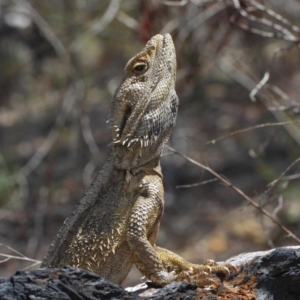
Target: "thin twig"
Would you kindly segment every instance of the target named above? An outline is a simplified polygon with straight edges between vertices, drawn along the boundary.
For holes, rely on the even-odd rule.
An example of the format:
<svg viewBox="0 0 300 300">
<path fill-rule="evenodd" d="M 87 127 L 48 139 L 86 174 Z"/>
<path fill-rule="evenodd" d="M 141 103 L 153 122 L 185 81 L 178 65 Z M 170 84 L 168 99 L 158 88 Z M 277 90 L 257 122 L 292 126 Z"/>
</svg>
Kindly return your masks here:
<svg viewBox="0 0 300 300">
<path fill-rule="evenodd" d="M 283 101 L 288 103 L 292 108 L 296 108 L 299 109 L 300 107 L 300 103 L 296 102 L 295 100 L 290 98 L 287 94 L 278 87 L 268 83 L 265 87 L 273 92 L 283 100 Z M 270 110 L 270 107 L 267 108 Z"/>
<path fill-rule="evenodd" d="M 178 2 L 173 1 L 163 0 L 161 3 L 165 5 L 172 6 L 183 6 L 187 4 L 188 2 L 188 0 L 181 0 Z"/>
<path fill-rule="evenodd" d="M 232 132 L 230 134 L 224 135 L 215 139 L 209 141 L 205 144 L 214 144 L 218 141 L 231 137 L 235 135 L 243 133 L 257 129 L 268 127 L 282 126 L 295 123 L 300 123 L 300 120 L 296 120 L 294 121 L 280 122 L 270 123 L 266 123 L 257 125 L 243 129 Z"/>
<path fill-rule="evenodd" d="M 256 10 L 264 12 L 270 19 L 257 17 L 253 15 L 248 13 L 247 10 L 243 9 L 240 4 L 239 0 L 233 0 L 233 6 L 236 8 L 238 12 L 244 19 L 254 23 L 263 25 L 267 27 L 273 31 L 268 31 L 252 27 L 247 24 L 239 23 L 235 22 L 237 18 L 237 15 L 233 15 L 230 19 L 231 22 L 237 24 L 241 28 L 247 31 L 249 31 L 255 34 L 270 38 L 275 37 L 292 42 L 299 42 L 299 38 L 287 29 L 277 22 L 279 22 L 288 28 L 298 33 L 299 32 L 299 28 L 290 23 L 290 22 L 281 16 L 277 14 L 271 10 L 253 0 L 250 2 Z M 276 23 L 273 20 L 275 19 Z"/>
<path fill-rule="evenodd" d="M 226 8 L 225 4 L 221 2 L 213 5 L 206 9 L 201 13 L 195 16 L 195 17 L 188 21 L 186 25 L 182 27 L 182 28 L 179 33 L 177 38 L 178 42 L 178 46 L 183 45 L 190 32 L 194 30 L 200 26 L 200 25 L 208 20 Z"/>
<path fill-rule="evenodd" d="M 246 72 L 243 72 L 245 67 L 242 63 L 242 60 L 237 61 L 232 58 L 235 63 L 231 63 L 227 56 L 225 59 L 219 61 L 219 68 L 234 80 L 243 86 L 251 92 L 255 87 L 257 85 L 256 81 L 246 74 Z M 300 141 L 299 128 L 293 123 L 284 125 L 285 130 L 289 133 L 292 138 L 300 145 Z M 268 108 L 268 101 L 274 101 L 273 96 L 269 91 L 265 91 L 264 95 L 261 96 L 260 99 L 264 105 Z M 286 115 L 283 111 L 271 111 L 274 116 L 279 122 L 283 122 L 283 120 L 290 119 L 290 117 Z M 240 64 L 237 66 L 235 66 L 236 63 Z"/>
<path fill-rule="evenodd" d="M 27 176 L 42 162 L 45 157 L 49 152 L 57 139 L 59 133 L 57 128 L 61 128 L 65 124 L 66 118 L 73 106 L 76 92 L 75 93 L 74 89 L 72 84 L 69 88 L 63 101 L 63 109 L 61 113 L 57 116 L 54 127 L 50 131 L 46 139 L 45 140 L 35 153 L 29 160 L 20 170 L 19 172 L 26 176 Z"/>
<path fill-rule="evenodd" d="M 258 9 L 266 13 L 270 16 L 283 24 L 292 30 L 298 33 L 300 32 L 300 30 L 298 26 L 296 26 L 282 16 L 278 14 L 272 10 L 257 2 L 258 1 L 249 0 L 252 5 L 254 6 Z"/>
<path fill-rule="evenodd" d="M 255 97 L 256 95 L 268 81 L 270 77 L 270 73 L 269 72 L 265 72 L 265 73 L 262 79 L 261 80 L 256 86 L 250 93 L 249 95 L 250 99 L 254 102 L 256 102 L 256 98 Z"/>
<path fill-rule="evenodd" d="M 4 244 L 0 243 L 0 247 L 3 247 L 17 255 L 13 255 L 4 253 L 0 253 L 0 257 L 4 257 L 4 259 L 2 259 L 1 258 L 0 263 L 3 263 L 9 261 L 10 259 L 14 259 L 19 260 L 32 262 L 36 265 L 40 263 L 41 263 L 41 261 L 29 258 L 24 255 L 18 251 L 11 247 Z"/>
<path fill-rule="evenodd" d="M 80 80 L 76 70 L 71 61 L 69 53 L 55 33 L 43 17 L 32 7 L 28 1 L 14 0 L 14 3 L 22 9 L 31 19 L 37 26 L 44 36 L 54 49 L 65 67 L 66 71 L 72 82 L 64 98 L 62 107 L 64 108 L 61 113 L 56 117 L 55 124 L 51 130 L 43 143 L 29 161 L 24 165 L 20 171 L 24 176 L 28 176 L 43 160 L 46 155 L 48 154 L 58 137 L 58 128 L 61 128 L 65 123 L 66 119 L 74 105 L 76 99 L 83 97 L 85 88 L 84 82 Z"/>
<path fill-rule="evenodd" d="M 13 248 L 11 248 L 11 247 L 4 244 L 0 243 L 0 247 L 3 247 L 13 252 L 14 253 L 19 255 L 20 256 L 25 258 L 26 256 L 21 253 Z"/>
<path fill-rule="evenodd" d="M 272 215 L 275 219 L 276 218 L 278 213 L 283 207 L 283 198 L 281 194 L 278 198 L 278 204 L 274 209 L 272 213 Z"/>
<path fill-rule="evenodd" d="M 299 162 L 300 162 L 300 157 L 299 157 L 284 170 L 279 177 L 270 183 L 268 185 L 269 188 L 265 191 L 265 194 L 269 193 L 271 189 L 272 189 L 277 185 L 279 181 L 283 179 L 285 174 L 296 164 Z"/>
<path fill-rule="evenodd" d="M 94 163 L 91 161 L 89 161 L 85 166 L 82 173 L 82 180 L 86 188 L 87 187 L 91 184 L 93 177 L 92 179 L 92 175 L 95 169 L 96 168 Z"/>
<path fill-rule="evenodd" d="M 273 217 L 269 212 L 264 209 L 252 199 L 241 190 L 231 183 L 230 180 L 219 174 L 209 167 L 202 164 L 196 161 L 182 153 L 181 153 L 174 149 L 169 146 L 168 145 L 168 149 L 174 153 L 184 158 L 188 161 L 195 165 L 196 165 L 212 174 L 217 178 L 224 184 L 229 187 L 233 190 L 238 194 L 240 195 L 257 209 L 263 213 L 266 216 L 274 223 L 291 237 L 300 244 L 300 239 L 294 234 L 286 227 Z"/>
<path fill-rule="evenodd" d="M 6 262 L 10 260 L 12 258 L 7 258 L 0 260 L 0 264 Z M 0 255 L 1 257 L 1 253 Z"/>
<path fill-rule="evenodd" d="M 218 180 L 219 179 L 216 178 L 212 179 L 204 181 L 198 183 L 183 185 L 177 185 L 176 188 L 186 188 L 195 187 L 208 184 L 209 183 L 214 182 Z"/>
<path fill-rule="evenodd" d="M 99 33 L 103 31 L 115 18 L 119 10 L 120 4 L 121 4 L 121 0 L 111 0 L 109 5 L 107 9 L 101 18 L 102 19 L 98 19 L 89 27 L 88 32 L 89 32 L 93 35 L 99 35 Z M 77 38 L 72 44 L 69 49 L 73 52 L 78 52 L 87 42 L 91 37 L 87 32 L 85 32 Z"/>
<path fill-rule="evenodd" d="M 263 232 L 265 237 L 268 244 L 271 249 L 276 247 L 273 241 L 271 240 L 269 232 L 267 232 L 267 229 L 264 223 L 265 219 L 266 220 L 263 216 L 265 215 L 261 214 L 260 213 L 259 218 L 262 229 Z"/>
<path fill-rule="evenodd" d="M 94 138 L 90 125 L 90 121 L 89 117 L 87 113 L 83 113 L 80 118 L 81 127 L 82 131 L 83 137 L 88 147 L 90 152 L 91 152 L 92 156 L 96 157 L 100 155 L 100 151 L 98 146 Z"/>
<path fill-rule="evenodd" d="M 37 202 L 37 208 L 36 208 L 33 220 L 34 226 L 33 230 L 33 234 L 31 236 L 28 241 L 27 252 L 29 255 L 35 257 L 37 253 L 38 248 L 40 245 L 42 241 L 44 230 L 44 222 L 45 216 L 47 209 L 47 198 L 49 194 L 49 190 L 48 187 L 44 186 L 40 188 L 39 193 L 39 198 Z"/>
<path fill-rule="evenodd" d="M 282 179 L 288 181 L 300 179 L 300 173 L 297 173 L 299 174 L 295 174 L 282 177 L 284 178 Z"/>
<path fill-rule="evenodd" d="M 129 28 L 134 30 L 138 30 L 139 24 L 137 20 L 131 17 L 127 14 L 122 11 L 119 10 L 117 14 L 116 19 L 122 23 Z"/>
<path fill-rule="evenodd" d="M 34 263 L 29 265 L 29 267 L 28 265 L 27 267 L 20 269 L 24 271 L 30 269 L 34 268 L 36 266 L 41 264 L 43 262 L 41 261 L 36 261 L 38 262 L 34 262 Z"/>
<path fill-rule="evenodd" d="M 0 252 L 0 256 L 2 256 L 8 258 L 8 260 L 10 259 L 14 259 L 18 260 L 27 261 L 38 263 L 41 263 L 41 261 L 28 258 L 29 257 L 24 257 L 12 255 L 1 253 Z"/>
<path fill-rule="evenodd" d="M 66 68 L 68 74 L 71 78 L 75 70 L 74 66 L 72 65 L 70 56 L 63 44 L 49 25 L 46 21 L 38 12 L 28 1 L 24 0 L 12 0 L 23 12 L 27 14 L 30 18 L 37 26 L 44 36 L 54 49 L 57 54 L 61 58 L 62 62 Z"/>
<path fill-rule="evenodd" d="M 90 151 L 92 155 L 92 159 L 87 163 L 82 174 L 82 178 L 84 183 L 86 187 L 91 183 L 91 176 L 95 168 L 94 160 L 100 155 L 100 151 L 98 146 L 94 138 L 90 125 L 90 121 L 89 117 L 87 113 L 83 113 L 80 118 L 82 134 L 85 141 L 88 146 L 89 150 Z"/>
</svg>

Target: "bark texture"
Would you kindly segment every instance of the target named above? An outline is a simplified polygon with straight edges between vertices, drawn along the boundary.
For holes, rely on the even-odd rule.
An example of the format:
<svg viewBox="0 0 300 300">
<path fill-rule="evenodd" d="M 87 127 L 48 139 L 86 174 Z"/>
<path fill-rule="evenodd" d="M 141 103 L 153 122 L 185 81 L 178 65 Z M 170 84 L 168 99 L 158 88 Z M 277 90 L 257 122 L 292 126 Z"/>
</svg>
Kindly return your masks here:
<svg viewBox="0 0 300 300">
<path fill-rule="evenodd" d="M 133 288 L 124 289 L 120 286 L 110 282 L 93 273 L 71 267 L 55 268 L 46 268 L 30 271 L 18 271 L 9 278 L 0 278 L 0 299 L 6 300 L 19 299 L 40 299 L 81 300 L 110 299 L 193 299 L 216 300 L 224 299 L 239 300 L 300 300 L 300 247 L 288 247 L 267 251 L 241 254 L 226 261 L 238 266 L 239 272 L 227 281 L 220 283 L 218 292 L 207 289 L 199 289 L 196 285 L 184 282 L 174 282 L 162 288 L 155 287 L 152 283 L 141 284 Z"/>
</svg>

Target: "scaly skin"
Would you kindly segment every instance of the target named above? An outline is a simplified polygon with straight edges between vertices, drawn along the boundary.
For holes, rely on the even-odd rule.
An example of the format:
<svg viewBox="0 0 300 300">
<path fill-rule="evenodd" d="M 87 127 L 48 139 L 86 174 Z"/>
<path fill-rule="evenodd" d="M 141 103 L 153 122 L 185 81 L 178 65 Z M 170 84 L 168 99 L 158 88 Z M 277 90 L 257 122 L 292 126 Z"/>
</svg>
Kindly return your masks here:
<svg viewBox="0 0 300 300">
<path fill-rule="evenodd" d="M 201 285 L 214 284 L 209 272 L 218 272 L 226 274 L 229 272 L 226 266 L 216 266 L 212 264 L 200 265 L 191 264 L 172 252 L 155 245 L 164 206 L 164 193 L 159 159 L 164 146 L 169 137 L 177 115 L 178 99 L 175 91 L 176 63 L 175 49 L 170 35 L 155 35 L 146 45 L 144 49 L 130 60 L 125 67 L 125 75 L 123 81 L 112 99 L 110 123 L 113 129 L 112 137 L 113 141 L 110 147 L 108 157 L 103 168 L 88 189 L 73 212 L 66 220 L 51 246 L 41 266 L 61 267 L 68 265 L 92 271 L 107 279 L 119 284 L 125 279 L 133 263 L 149 279 L 158 285 L 165 285 L 175 280 L 191 280 Z"/>
</svg>

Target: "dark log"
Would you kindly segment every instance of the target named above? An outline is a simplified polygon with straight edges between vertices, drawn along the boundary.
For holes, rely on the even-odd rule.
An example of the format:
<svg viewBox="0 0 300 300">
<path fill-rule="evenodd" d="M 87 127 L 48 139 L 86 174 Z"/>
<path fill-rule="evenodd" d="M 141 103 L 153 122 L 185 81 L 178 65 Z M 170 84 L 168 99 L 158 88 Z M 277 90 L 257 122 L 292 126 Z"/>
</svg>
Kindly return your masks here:
<svg viewBox="0 0 300 300">
<path fill-rule="evenodd" d="M 47 268 L 30 271 L 19 271 L 9 278 L 0 278 L 0 299 L 7 300 L 18 299 L 31 299 L 40 300 L 44 299 L 77 300 L 116 299 L 193 299 L 216 300 L 226 299 L 237 300 L 300 300 L 300 247 L 288 247 L 267 251 L 241 254 L 226 261 L 231 263 L 239 269 L 238 273 L 222 283 L 220 279 L 216 278 L 219 282 L 219 288 L 217 293 L 207 288 L 202 290 L 193 284 L 184 282 L 174 282 L 162 288 L 156 287 L 149 283 L 145 283 L 132 288 L 124 289 L 120 286 L 104 279 L 93 273 L 70 267 L 58 268 Z"/>
</svg>

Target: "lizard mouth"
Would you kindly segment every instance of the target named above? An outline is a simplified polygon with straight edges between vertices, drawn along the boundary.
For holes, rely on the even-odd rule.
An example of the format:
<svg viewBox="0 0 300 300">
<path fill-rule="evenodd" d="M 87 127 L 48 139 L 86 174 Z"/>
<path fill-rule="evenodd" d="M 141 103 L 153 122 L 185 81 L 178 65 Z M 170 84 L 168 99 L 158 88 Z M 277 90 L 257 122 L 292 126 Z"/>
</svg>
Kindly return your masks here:
<svg viewBox="0 0 300 300">
<path fill-rule="evenodd" d="M 126 123 L 130 116 L 132 112 L 132 109 L 128 104 L 125 109 L 124 116 L 121 123 L 120 128 L 120 136 L 122 136 L 123 131 L 126 125 Z"/>
</svg>

